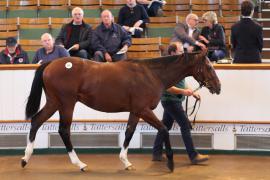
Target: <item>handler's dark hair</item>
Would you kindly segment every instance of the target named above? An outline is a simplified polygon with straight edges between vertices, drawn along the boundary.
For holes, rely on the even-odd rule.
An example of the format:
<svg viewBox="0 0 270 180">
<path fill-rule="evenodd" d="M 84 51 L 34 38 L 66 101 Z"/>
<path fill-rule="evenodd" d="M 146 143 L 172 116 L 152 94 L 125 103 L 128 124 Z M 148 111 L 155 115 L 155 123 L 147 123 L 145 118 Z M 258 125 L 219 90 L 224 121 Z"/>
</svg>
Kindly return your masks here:
<svg viewBox="0 0 270 180">
<path fill-rule="evenodd" d="M 254 4 L 253 2 L 249 0 L 246 0 L 242 2 L 241 7 L 241 12 L 242 16 L 250 16 L 252 12 L 254 9 Z"/>
<path fill-rule="evenodd" d="M 176 44 L 171 44 L 170 46 L 169 44 L 168 50 L 168 54 L 170 55 L 173 53 L 171 52 L 176 52 L 177 51 L 177 47 Z"/>
</svg>

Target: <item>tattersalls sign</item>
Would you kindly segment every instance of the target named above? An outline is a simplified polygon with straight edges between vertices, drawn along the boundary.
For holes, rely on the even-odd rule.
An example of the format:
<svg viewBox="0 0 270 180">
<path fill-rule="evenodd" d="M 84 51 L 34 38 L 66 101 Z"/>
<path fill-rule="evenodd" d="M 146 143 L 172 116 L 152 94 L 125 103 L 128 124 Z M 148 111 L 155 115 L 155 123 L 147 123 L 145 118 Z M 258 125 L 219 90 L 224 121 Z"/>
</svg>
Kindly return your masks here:
<svg viewBox="0 0 270 180">
<path fill-rule="evenodd" d="M 71 127 L 71 131 L 74 132 L 118 132 L 125 131 L 126 127 L 126 123 L 124 122 L 118 123 L 111 122 L 107 123 L 103 122 L 99 123 L 84 122 L 86 123 L 80 122 L 73 122 Z M 31 127 L 30 123 L 1 123 L 0 126 L 0 133 L 28 133 Z M 196 124 L 192 131 L 192 132 L 207 133 L 223 132 L 225 133 L 229 131 L 229 125 L 225 124 L 198 124 L 200 123 Z M 45 123 L 40 127 L 39 132 L 57 132 L 59 126 L 58 122 L 48 122 L 46 123 Z M 144 122 L 140 122 L 137 127 L 136 130 L 138 132 L 156 132 L 156 129 Z M 171 130 L 173 132 L 180 132 L 180 130 L 179 126 L 175 123 L 174 123 Z M 247 129 L 248 127 L 244 127 L 244 125 L 242 125 L 239 129 L 241 133 L 245 128 Z"/>
<path fill-rule="evenodd" d="M 224 133 L 233 131 L 235 133 L 270 133 L 270 125 L 244 124 L 230 125 L 232 124 L 217 124 L 197 123 L 192 130 L 193 133 Z M 71 126 L 71 131 L 74 132 L 118 132 L 125 131 L 126 127 L 126 122 L 120 122 L 122 123 L 116 122 L 117 123 L 111 122 L 108 123 L 104 122 L 98 123 L 84 122 L 86 123 L 80 122 L 73 122 Z M 0 123 L 0 133 L 28 133 L 31 127 L 30 123 Z M 59 126 L 58 122 L 46 122 L 40 127 L 39 132 L 58 132 L 58 128 Z M 140 122 L 135 130 L 138 132 L 156 132 L 155 128 L 144 122 Z M 174 123 L 170 131 L 176 133 L 180 132 L 180 128 L 178 124 Z"/>
</svg>

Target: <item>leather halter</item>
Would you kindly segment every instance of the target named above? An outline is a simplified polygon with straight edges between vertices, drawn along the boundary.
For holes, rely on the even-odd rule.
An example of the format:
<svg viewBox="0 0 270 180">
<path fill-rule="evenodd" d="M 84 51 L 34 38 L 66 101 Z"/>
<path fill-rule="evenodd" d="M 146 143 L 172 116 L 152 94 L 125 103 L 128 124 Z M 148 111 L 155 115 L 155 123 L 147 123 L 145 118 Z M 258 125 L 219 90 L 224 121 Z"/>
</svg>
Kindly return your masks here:
<svg viewBox="0 0 270 180">
<path fill-rule="evenodd" d="M 186 112 L 187 117 L 190 116 L 195 113 L 192 123 L 189 121 L 190 130 L 191 128 L 192 130 L 195 125 L 196 117 L 200 107 L 201 102 L 201 98 L 197 99 L 196 97 L 196 100 L 193 106 L 192 105 L 192 109 L 191 113 L 188 114 L 188 100 L 189 96 L 187 96 L 186 99 L 185 110 L 185 114 Z M 194 90 L 193 89 L 193 93 L 197 91 L 207 84 L 207 81 L 202 81 L 204 82 L 199 82 L 199 87 Z M 188 55 L 187 55 L 188 53 L 186 48 L 184 48 L 184 57 L 187 62 L 188 60 Z M 201 73 L 202 69 L 200 68 L 198 68 L 198 72 L 197 72 L 198 74 Z M 198 107 L 196 113 L 195 110 L 197 106 L 198 103 Z"/>
</svg>

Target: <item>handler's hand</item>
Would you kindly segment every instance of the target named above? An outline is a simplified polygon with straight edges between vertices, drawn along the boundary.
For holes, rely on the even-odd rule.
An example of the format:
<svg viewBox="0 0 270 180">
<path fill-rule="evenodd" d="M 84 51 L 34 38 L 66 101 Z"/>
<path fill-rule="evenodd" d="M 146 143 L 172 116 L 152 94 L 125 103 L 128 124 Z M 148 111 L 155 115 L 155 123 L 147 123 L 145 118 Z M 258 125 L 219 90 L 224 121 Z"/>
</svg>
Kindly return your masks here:
<svg viewBox="0 0 270 180">
<path fill-rule="evenodd" d="M 109 53 L 105 53 L 105 60 L 108 62 L 112 62 L 112 59 Z"/>
<path fill-rule="evenodd" d="M 192 89 L 188 89 L 190 88 L 186 89 L 185 89 L 183 93 L 185 96 L 189 96 L 193 95 L 193 93 Z"/>
<path fill-rule="evenodd" d="M 202 99 L 201 98 L 199 94 L 197 93 L 193 93 L 193 97 L 198 100 Z"/>
</svg>

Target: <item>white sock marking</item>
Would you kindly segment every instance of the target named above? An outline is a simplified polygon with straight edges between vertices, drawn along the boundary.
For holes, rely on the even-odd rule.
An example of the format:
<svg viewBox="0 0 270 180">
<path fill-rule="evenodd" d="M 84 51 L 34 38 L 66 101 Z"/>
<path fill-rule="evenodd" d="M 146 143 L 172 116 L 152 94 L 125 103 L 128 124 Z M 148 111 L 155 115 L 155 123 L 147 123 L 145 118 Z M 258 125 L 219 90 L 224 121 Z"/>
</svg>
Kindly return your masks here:
<svg viewBox="0 0 270 180">
<path fill-rule="evenodd" d="M 79 160 L 79 159 L 75 151 L 74 152 L 74 148 L 72 151 L 68 153 L 69 156 L 72 163 L 73 164 L 79 166 L 81 170 L 82 169 L 85 168 L 87 165 Z"/>
<path fill-rule="evenodd" d="M 122 146 L 121 151 L 119 155 L 120 160 L 122 161 L 125 167 L 126 168 L 130 166 L 132 166 L 132 165 L 128 160 L 127 156 L 128 148 L 124 149 Z"/>
<path fill-rule="evenodd" d="M 25 150 L 25 156 L 21 159 L 23 159 L 27 162 L 28 162 L 33 152 L 34 144 L 34 140 L 33 142 L 29 142 L 27 145 L 26 149 Z"/>
</svg>

